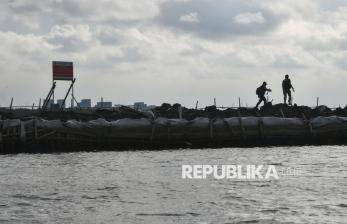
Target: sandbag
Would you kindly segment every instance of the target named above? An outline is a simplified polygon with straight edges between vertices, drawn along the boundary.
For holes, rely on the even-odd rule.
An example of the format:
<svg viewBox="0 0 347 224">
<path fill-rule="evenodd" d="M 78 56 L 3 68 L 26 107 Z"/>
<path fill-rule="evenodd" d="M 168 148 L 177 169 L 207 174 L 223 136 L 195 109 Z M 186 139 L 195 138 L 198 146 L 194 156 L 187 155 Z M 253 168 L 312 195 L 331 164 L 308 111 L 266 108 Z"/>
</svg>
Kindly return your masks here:
<svg viewBox="0 0 347 224">
<path fill-rule="evenodd" d="M 188 139 L 192 139 L 199 138 L 199 139 L 208 138 L 210 137 L 210 121 L 208 118 L 204 117 L 198 117 L 188 122 L 186 126 L 186 135 Z"/>
<path fill-rule="evenodd" d="M 346 131 L 347 129 L 347 117 L 343 117 L 331 116 L 329 117 L 317 117 L 310 120 L 310 124 L 314 132 L 322 132 L 341 131 Z"/>
<path fill-rule="evenodd" d="M 60 120 L 48 120 L 40 119 L 36 119 L 36 122 L 37 128 L 51 130 L 60 130 L 64 129 L 63 122 Z"/>
<path fill-rule="evenodd" d="M 134 119 L 124 118 L 126 119 L 122 119 L 115 121 L 110 122 L 110 130 L 112 137 L 123 138 L 142 138 L 140 139 L 146 138 L 146 139 L 151 137 L 152 129 L 152 125 L 150 121 L 144 118 L 138 119 Z"/>
<path fill-rule="evenodd" d="M 89 135 L 94 136 L 99 134 L 100 135 L 102 134 L 98 133 L 101 131 L 96 128 L 92 128 L 92 126 L 88 124 L 90 123 L 88 122 L 84 122 L 73 120 L 68 120 L 63 124 L 65 128 L 65 132 L 69 133 L 73 133 L 81 135 Z"/>
<path fill-rule="evenodd" d="M 21 120 L 19 119 L 7 119 L 5 120 L 4 120 L 2 125 L 3 129 L 14 128 L 19 128 L 21 124 Z"/>
<path fill-rule="evenodd" d="M 231 118 L 226 118 L 224 119 L 229 128 L 232 133 L 233 136 L 256 136 L 260 134 L 259 125 L 259 118 L 257 117 L 233 117 Z"/>
<path fill-rule="evenodd" d="M 94 128 L 106 128 L 111 126 L 111 123 L 104 119 L 100 118 L 96 120 L 94 120 L 88 121 L 87 124 L 89 127 Z"/>
<path fill-rule="evenodd" d="M 34 119 L 30 119 L 30 120 L 23 121 L 24 123 L 25 128 L 28 129 L 33 129 L 35 120 Z"/>
<path fill-rule="evenodd" d="M 298 118 L 289 118 L 269 117 L 263 117 L 261 118 L 262 126 L 261 124 L 262 130 L 262 134 L 265 136 L 297 136 L 309 134 L 309 129 L 307 125 L 302 119 Z"/>
<path fill-rule="evenodd" d="M 169 120 L 168 118 L 158 117 L 158 118 L 154 120 L 153 125 L 154 125 L 152 131 L 152 139 L 167 139 L 168 137 L 169 124 Z"/>
<path fill-rule="evenodd" d="M 175 138 L 182 139 L 186 139 L 186 137 L 188 121 L 184 119 L 168 119 L 168 138 L 171 139 L 177 139 Z"/>
<path fill-rule="evenodd" d="M 225 120 L 226 119 L 219 118 L 217 118 L 212 120 L 212 132 L 210 137 L 214 139 L 227 139 L 231 137 L 232 137 L 232 132 L 228 124 Z"/>
<path fill-rule="evenodd" d="M 66 121 L 63 125 L 67 128 L 70 129 L 82 130 L 86 128 L 88 128 L 88 127 L 85 122 L 82 122 L 74 120 L 70 120 Z"/>
</svg>

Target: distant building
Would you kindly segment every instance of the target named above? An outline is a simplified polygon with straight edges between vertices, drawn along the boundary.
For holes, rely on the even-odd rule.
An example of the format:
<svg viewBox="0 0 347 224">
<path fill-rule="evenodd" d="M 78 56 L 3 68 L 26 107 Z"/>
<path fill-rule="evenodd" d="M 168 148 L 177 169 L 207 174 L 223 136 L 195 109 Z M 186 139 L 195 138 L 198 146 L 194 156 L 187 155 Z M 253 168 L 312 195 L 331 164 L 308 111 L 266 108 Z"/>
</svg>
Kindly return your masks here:
<svg viewBox="0 0 347 224">
<path fill-rule="evenodd" d="M 59 108 L 61 108 L 65 109 L 66 105 L 65 101 L 63 105 L 63 101 L 65 100 L 62 99 L 58 99 L 57 102 L 57 106 L 58 104 Z"/>
<path fill-rule="evenodd" d="M 156 105 L 148 105 L 146 109 L 148 111 L 153 109 L 157 107 Z"/>
<path fill-rule="evenodd" d="M 84 109 L 88 109 L 91 108 L 91 99 L 82 99 L 80 103 L 79 104 L 80 108 Z"/>
<path fill-rule="evenodd" d="M 54 104 L 54 100 L 52 99 L 48 101 L 47 108 L 50 109 L 52 108 Z M 44 105 L 46 101 L 47 100 L 44 100 Z"/>
<path fill-rule="evenodd" d="M 99 109 L 111 109 L 112 107 L 112 102 L 97 102 L 97 103 L 95 107 Z"/>
<path fill-rule="evenodd" d="M 127 106 L 141 112 L 148 111 L 153 109 L 158 106 L 154 105 L 148 105 L 143 102 L 135 102 L 133 105 Z"/>
<path fill-rule="evenodd" d="M 147 105 L 143 102 L 135 102 L 134 105 L 134 109 L 138 111 L 142 111 L 140 112 L 145 111 L 146 111 Z"/>
</svg>

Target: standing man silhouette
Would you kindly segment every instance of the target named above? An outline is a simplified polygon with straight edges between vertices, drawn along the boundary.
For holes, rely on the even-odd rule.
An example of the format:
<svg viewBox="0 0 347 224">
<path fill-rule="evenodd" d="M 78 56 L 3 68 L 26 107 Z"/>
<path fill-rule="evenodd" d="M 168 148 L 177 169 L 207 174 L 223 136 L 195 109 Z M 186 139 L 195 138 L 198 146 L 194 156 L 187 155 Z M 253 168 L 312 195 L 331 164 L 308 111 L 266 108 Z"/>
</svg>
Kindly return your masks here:
<svg viewBox="0 0 347 224">
<path fill-rule="evenodd" d="M 294 93 L 294 88 L 291 83 L 291 79 L 290 81 L 289 76 L 287 73 L 285 76 L 285 78 L 282 83 L 282 87 L 284 98 L 284 104 L 286 104 L 287 96 L 287 95 L 289 96 L 288 103 L 290 105 L 292 105 L 292 100 L 291 89 L 292 89 Z"/>
<path fill-rule="evenodd" d="M 261 102 L 264 102 L 264 106 L 267 102 L 267 101 L 265 97 L 265 93 L 268 91 L 269 92 L 271 92 L 271 89 L 267 89 L 266 87 L 267 83 L 266 82 L 262 82 L 264 83 L 259 87 L 256 89 L 256 93 L 258 96 L 259 100 L 257 104 L 256 103 L 256 107 L 257 109 Z"/>
</svg>

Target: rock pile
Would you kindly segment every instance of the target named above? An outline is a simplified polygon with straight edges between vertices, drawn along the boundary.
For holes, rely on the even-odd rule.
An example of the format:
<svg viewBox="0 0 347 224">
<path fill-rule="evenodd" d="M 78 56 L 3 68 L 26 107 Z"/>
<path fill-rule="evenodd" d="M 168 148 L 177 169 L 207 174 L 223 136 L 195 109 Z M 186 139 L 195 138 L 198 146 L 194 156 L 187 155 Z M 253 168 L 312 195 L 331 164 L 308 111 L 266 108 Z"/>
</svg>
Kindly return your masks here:
<svg viewBox="0 0 347 224">
<path fill-rule="evenodd" d="M 134 119 L 139 118 L 155 118 L 159 117 L 170 118 L 179 118 L 180 110 L 182 113 L 182 118 L 188 120 L 192 120 L 198 117 L 215 118 L 245 117 L 249 116 L 262 117 L 267 117 L 272 116 L 276 117 L 297 118 L 304 118 L 308 119 L 320 116 L 326 117 L 333 116 L 347 117 L 347 106 L 344 108 L 331 109 L 325 106 L 319 106 L 315 108 L 311 108 L 307 106 L 297 106 L 299 105 L 290 106 L 283 104 L 279 104 L 273 105 L 269 104 L 264 106 L 259 109 L 253 108 L 234 108 L 220 109 L 214 106 L 209 106 L 202 109 L 194 109 L 183 107 L 179 104 L 172 104 L 164 103 L 160 106 L 155 108 L 148 112 L 140 112 L 131 108 L 123 106 L 118 108 L 109 109 L 62 111 L 48 111 L 42 112 L 38 110 L 29 110 L 25 109 L 13 110 L 1 110 L 0 115 L 2 119 L 29 119 L 32 117 L 41 117 L 45 119 L 52 120 L 59 119 L 63 121 L 72 120 L 87 121 L 102 118 L 110 121 L 125 118 L 130 118 Z"/>
</svg>

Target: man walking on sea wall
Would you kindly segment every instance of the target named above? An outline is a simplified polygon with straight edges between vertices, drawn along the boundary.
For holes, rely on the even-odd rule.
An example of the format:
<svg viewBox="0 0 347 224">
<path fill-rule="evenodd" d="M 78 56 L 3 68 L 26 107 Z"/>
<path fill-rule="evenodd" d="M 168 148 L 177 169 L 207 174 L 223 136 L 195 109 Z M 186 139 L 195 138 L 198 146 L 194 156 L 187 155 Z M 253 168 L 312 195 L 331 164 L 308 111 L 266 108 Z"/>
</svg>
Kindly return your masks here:
<svg viewBox="0 0 347 224">
<path fill-rule="evenodd" d="M 287 96 L 287 95 L 289 96 L 288 103 L 290 105 L 292 105 L 292 100 L 291 89 L 292 89 L 294 93 L 294 88 L 291 83 L 291 79 L 290 81 L 289 76 L 288 74 L 284 76 L 286 77 L 285 78 L 282 83 L 282 86 L 284 98 L 284 104 L 286 104 Z"/>
<path fill-rule="evenodd" d="M 259 99 L 258 104 L 257 102 L 256 107 L 257 109 L 261 102 L 264 102 L 264 105 L 266 105 L 267 101 L 265 97 L 265 93 L 267 92 L 271 92 L 271 89 L 267 89 L 266 87 L 267 83 L 266 82 L 262 82 L 264 83 L 259 87 L 256 89 L 256 93 Z"/>
</svg>

